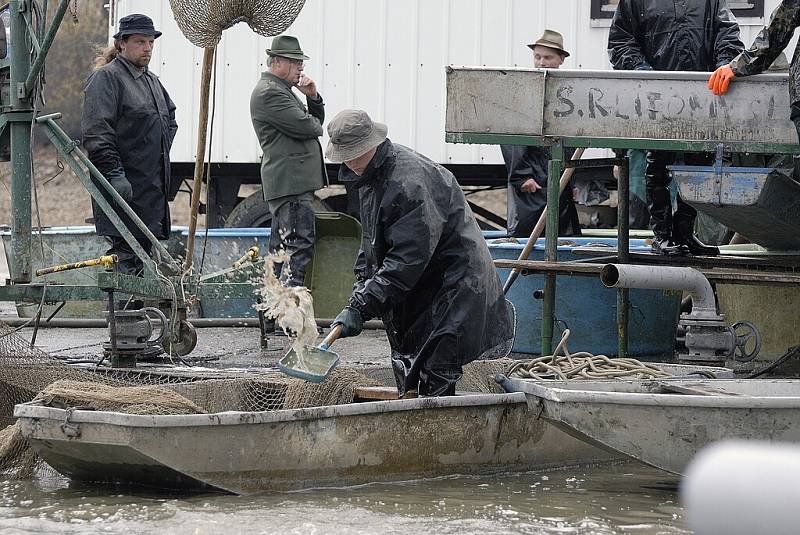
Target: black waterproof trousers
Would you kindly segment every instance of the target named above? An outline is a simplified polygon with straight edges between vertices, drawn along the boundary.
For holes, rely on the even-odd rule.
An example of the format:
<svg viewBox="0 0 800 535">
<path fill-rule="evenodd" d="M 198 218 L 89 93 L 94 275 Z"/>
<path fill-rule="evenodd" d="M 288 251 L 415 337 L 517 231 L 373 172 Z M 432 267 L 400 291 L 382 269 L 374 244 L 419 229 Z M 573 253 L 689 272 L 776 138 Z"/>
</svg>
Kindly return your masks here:
<svg viewBox="0 0 800 535">
<path fill-rule="evenodd" d="M 138 257 L 128 243 L 120 236 L 106 236 L 111 242 L 111 247 L 106 251 L 105 255 L 117 255 L 118 261 L 116 268 L 116 272 L 127 275 L 138 276 L 142 274 L 144 267 L 142 260 Z M 140 244 L 149 256 L 152 250 L 152 243 L 146 240 L 139 240 Z"/>
<path fill-rule="evenodd" d="M 650 214 L 650 227 L 657 239 L 666 240 L 691 236 L 697 214 L 694 208 L 682 201 L 679 194 L 677 198 L 677 208 L 673 216 L 670 193 L 668 189 L 671 179 L 667 166 L 675 163 L 678 153 L 665 151 L 649 151 L 647 155 L 647 164 L 645 173 L 647 201 Z M 683 157 L 685 165 L 711 165 L 712 158 L 706 153 L 684 153 Z M 686 240 L 678 239 L 677 241 L 683 242 Z"/>
<path fill-rule="evenodd" d="M 268 201 L 269 206 L 272 213 L 272 223 L 269 247 L 271 255 L 282 250 L 286 252 L 290 258 L 288 270 L 284 270 L 282 264 L 276 264 L 276 274 L 285 286 L 295 287 L 304 285 L 306 271 L 312 259 L 315 239 L 315 224 L 313 204 L 313 192 L 308 192 L 300 195 L 284 197 Z"/>
</svg>

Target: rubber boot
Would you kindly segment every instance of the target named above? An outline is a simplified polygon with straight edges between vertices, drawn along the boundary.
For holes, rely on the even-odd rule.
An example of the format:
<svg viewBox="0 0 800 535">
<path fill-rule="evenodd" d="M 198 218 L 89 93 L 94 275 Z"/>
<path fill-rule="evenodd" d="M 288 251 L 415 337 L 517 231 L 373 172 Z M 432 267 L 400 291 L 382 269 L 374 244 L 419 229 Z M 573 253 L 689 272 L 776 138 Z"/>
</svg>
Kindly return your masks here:
<svg viewBox="0 0 800 535">
<path fill-rule="evenodd" d="M 650 250 L 656 254 L 672 256 L 686 254 L 686 249 L 677 244 L 671 239 L 672 221 L 672 206 L 670 193 L 668 189 L 670 178 L 666 167 L 675 157 L 670 153 L 650 151 L 647 155 L 647 163 L 645 175 L 648 206 L 650 217 L 650 227 L 654 233 L 654 239 Z"/>
<path fill-rule="evenodd" d="M 673 241 L 677 244 L 685 246 L 692 255 L 703 256 L 715 256 L 719 255 L 719 249 L 715 246 L 710 246 L 701 242 L 694 233 L 694 224 L 696 217 L 696 213 L 692 208 L 690 213 L 687 211 L 679 209 L 675 216 L 673 224 Z"/>
<path fill-rule="evenodd" d="M 431 370 L 423 368 L 420 373 L 420 379 L 418 393 L 419 397 L 431 397 L 454 396 L 456 391 L 456 384 L 462 375 L 462 369 L 442 370 Z"/>
<path fill-rule="evenodd" d="M 688 254 L 688 247 L 676 243 L 668 237 L 660 236 L 655 236 L 651 245 L 651 252 L 655 254 L 667 256 L 680 256 Z"/>
</svg>

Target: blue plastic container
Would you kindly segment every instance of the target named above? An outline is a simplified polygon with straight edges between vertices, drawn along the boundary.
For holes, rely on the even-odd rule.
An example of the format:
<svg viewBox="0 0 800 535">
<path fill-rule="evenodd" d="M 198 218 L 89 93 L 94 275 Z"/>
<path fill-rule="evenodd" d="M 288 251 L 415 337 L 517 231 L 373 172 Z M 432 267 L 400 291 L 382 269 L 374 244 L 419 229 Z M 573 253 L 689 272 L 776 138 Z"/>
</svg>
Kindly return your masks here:
<svg viewBox="0 0 800 535">
<path fill-rule="evenodd" d="M 505 230 L 485 230 L 481 232 L 485 239 L 489 240 L 492 239 L 504 238 L 508 236 L 508 232 Z"/>
<path fill-rule="evenodd" d="M 201 275 L 205 275 L 217 272 L 231 267 L 234 262 L 240 258 L 254 245 L 259 247 L 261 256 L 266 256 L 271 229 L 266 228 L 223 228 L 209 229 L 206 241 L 206 230 L 198 230 L 195 237 L 193 263 L 196 269 L 202 267 Z M 256 302 L 255 294 L 252 299 L 202 299 L 201 304 L 202 316 L 208 318 L 236 318 L 257 317 L 257 312 L 253 307 Z M 184 239 L 188 236 L 188 230 L 182 233 Z M 203 258 L 203 250 L 205 246 L 205 254 Z"/>
<path fill-rule="evenodd" d="M 564 276 L 557 277 L 556 298 L 556 317 L 558 321 L 553 347 L 557 343 L 562 329 L 566 326 L 571 332 L 567 348 L 572 352 L 583 351 L 610 356 L 618 354 L 618 342 L 616 318 L 616 290 L 605 288 L 598 277 Z M 673 354 L 681 297 L 681 292 L 631 289 L 629 293 L 632 309 L 630 313 L 628 345 L 629 354 L 635 356 L 660 356 Z M 541 354 L 541 331 L 542 301 L 533 298 L 534 291 L 544 288 L 544 275 L 519 276 L 507 297 L 516 307 L 516 338 L 513 351 L 521 353 Z M 577 260 L 588 256 L 573 253 L 575 248 L 592 245 L 609 247 L 609 255 L 616 253 L 616 238 L 559 238 L 558 261 Z M 489 239 L 488 243 L 493 259 L 517 259 L 527 241 L 494 243 Z M 528 260 L 544 260 L 544 238 L 538 240 Z M 630 251 L 650 251 L 644 240 L 630 241 Z M 503 283 L 507 278 L 511 269 L 497 269 Z"/>
</svg>

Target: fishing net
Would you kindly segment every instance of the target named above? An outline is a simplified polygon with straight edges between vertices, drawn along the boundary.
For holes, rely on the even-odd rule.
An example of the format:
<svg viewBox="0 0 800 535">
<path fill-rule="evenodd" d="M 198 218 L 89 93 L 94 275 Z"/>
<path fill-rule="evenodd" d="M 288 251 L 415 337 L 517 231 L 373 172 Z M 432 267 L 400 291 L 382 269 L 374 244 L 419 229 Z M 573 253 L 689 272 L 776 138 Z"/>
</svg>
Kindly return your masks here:
<svg viewBox="0 0 800 535">
<path fill-rule="evenodd" d="M 14 405 L 35 400 L 40 404 L 65 409 L 97 410 L 134 414 L 159 415 L 211 413 L 230 411 L 270 411 L 345 404 L 353 402 L 355 389 L 361 387 L 395 387 L 395 382 L 390 366 L 353 367 L 343 366 L 336 367 L 324 382 L 317 384 L 286 376 L 275 369 L 256 367 L 235 370 L 183 367 L 137 368 L 133 369 L 113 368 L 95 364 L 72 364 L 33 347 L 16 331 L 0 321 L 0 477 L 7 479 L 54 478 L 61 477 L 30 449 L 12 415 Z M 490 361 L 477 361 L 466 366 L 457 390 L 464 392 L 502 392 L 492 379 L 493 374 L 506 372 L 515 361 L 506 358 Z"/>
<path fill-rule="evenodd" d="M 264 36 L 278 35 L 292 24 L 303 7 L 305 0 L 170 0 L 171 7 L 179 28 L 186 38 L 196 46 L 202 48 L 214 48 L 219 42 L 223 31 L 240 22 L 245 22 L 257 33 Z"/>
</svg>

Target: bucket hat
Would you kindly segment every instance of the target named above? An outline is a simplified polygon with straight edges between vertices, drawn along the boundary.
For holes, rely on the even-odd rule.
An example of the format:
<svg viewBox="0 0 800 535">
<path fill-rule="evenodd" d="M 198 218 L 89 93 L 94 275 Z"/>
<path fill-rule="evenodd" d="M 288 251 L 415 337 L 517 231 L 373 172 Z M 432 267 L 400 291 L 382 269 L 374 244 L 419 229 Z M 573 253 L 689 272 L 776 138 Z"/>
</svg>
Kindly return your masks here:
<svg viewBox="0 0 800 535">
<path fill-rule="evenodd" d="M 282 35 L 274 38 L 271 45 L 272 46 L 265 51 L 270 56 L 276 56 L 303 61 L 303 60 L 311 59 L 304 54 L 300 47 L 299 41 L 296 37 L 287 35 Z"/>
<path fill-rule="evenodd" d="M 333 163 L 340 163 L 354 159 L 366 153 L 371 149 L 379 145 L 387 138 L 388 128 L 385 124 L 373 121 L 366 112 L 361 110 L 349 109 L 341 112 L 328 124 L 327 129 L 330 138 L 326 150 L 326 158 Z"/>
<path fill-rule="evenodd" d="M 535 42 L 526 46 L 533 50 L 537 45 L 555 49 L 565 57 L 569 57 L 571 55 L 564 48 L 564 43 L 562 34 L 553 30 L 546 29 L 541 37 Z"/>
<path fill-rule="evenodd" d="M 132 14 L 124 17 L 119 20 L 119 29 L 117 33 L 113 35 L 113 39 L 120 39 L 126 36 L 137 34 L 152 36 L 158 39 L 163 33 L 156 30 L 151 18 L 143 14 Z"/>
</svg>

